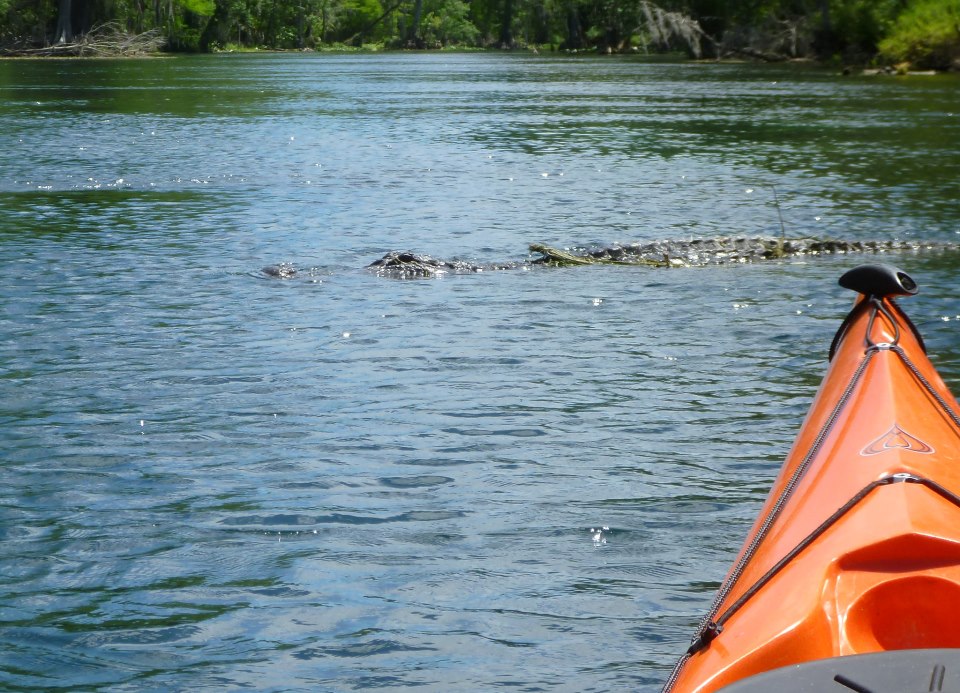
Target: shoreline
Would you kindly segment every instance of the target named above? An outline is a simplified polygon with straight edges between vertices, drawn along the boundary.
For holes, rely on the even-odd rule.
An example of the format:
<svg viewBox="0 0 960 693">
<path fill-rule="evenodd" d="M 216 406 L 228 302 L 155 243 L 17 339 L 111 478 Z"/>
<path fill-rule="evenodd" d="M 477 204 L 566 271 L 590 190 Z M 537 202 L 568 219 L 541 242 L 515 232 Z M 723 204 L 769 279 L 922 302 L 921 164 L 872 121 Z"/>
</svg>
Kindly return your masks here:
<svg viewBox="0 0 960 693">
<path fill-rule="evenodd" d="M 204 52 L 200 51 L 137 50 L 112 52 L 88 49 L 78 46 L 76 52 L 58 51 L 55 47 L 22 49 L 0 48 L 0 60 L 67 60 L 168 59 L 176 56 L 270 54 L 419 54 L 484 53 L 523 54 L 544 57 L 632 59 L 644 62 L 685 63 L 708 65 L 723 64 L 808 66 L 815 69 L 836 70 L 838 75 L 847 76 L 913 77 L 960 74 L 960 70 L 913 70 L 909 64 L 873 66 L 868 63 L 854 63 L 847 65 L 838 65 L 833 61 L 825 61 L 810 57 L 799 57 L 770 60 L 733 55 L 716 58 L 690 58 L 678 53 L 648 54 L 633 52 L 605 52 L 599 49 L 563 50 L 535 46 L 511 48 L 445 47 L 420 49 L 383 47 L 377 44 L 356 47 L 339 45 L 320 48 L 291 48 L 233 47 Z"/>
</svg>

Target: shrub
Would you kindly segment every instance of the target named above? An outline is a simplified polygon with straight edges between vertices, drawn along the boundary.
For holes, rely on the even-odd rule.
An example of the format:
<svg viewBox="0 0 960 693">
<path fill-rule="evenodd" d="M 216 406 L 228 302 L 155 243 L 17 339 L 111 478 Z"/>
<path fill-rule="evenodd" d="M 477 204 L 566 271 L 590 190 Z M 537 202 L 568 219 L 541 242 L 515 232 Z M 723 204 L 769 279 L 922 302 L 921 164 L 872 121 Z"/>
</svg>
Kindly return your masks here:
<svg viewBox="0 0 960 693">
<path fill-rule="evenodd" d="M 960 57 L 960 0 L 914 0 L 897 18 L 891 31 L 879 44 L 881 56 L 893 62 L 907 61 L 915 66 L 937 69 L 949 68 L 952 62 Z"/>
</svg>

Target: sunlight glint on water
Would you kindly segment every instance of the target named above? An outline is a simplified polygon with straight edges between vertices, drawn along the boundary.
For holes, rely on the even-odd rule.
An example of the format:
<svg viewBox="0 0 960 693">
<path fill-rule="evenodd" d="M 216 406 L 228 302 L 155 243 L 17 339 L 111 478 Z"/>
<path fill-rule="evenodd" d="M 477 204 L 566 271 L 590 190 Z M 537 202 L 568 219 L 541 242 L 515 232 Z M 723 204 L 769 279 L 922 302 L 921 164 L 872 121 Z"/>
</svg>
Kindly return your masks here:
<svg viewBox="0 0 960 693">
<path fill-rule="evenodd" d="M 132 61 L 0 61 L 0 344 L 3 463 L 0 467 L 0 688 L 136 690 L 657 690 L 725 572 L 817 387 L 831 336 L 850 302 L 835 279 L 859 257 L 814 258 L 781 264 L 676 270 L 612 267 L 491 272 L 410 283 L 379 278 L 362 268 L 391 249 L 483 262 L 524 259 L 532 241 L 564 247 L 665 238 L 780 232 L 773 185 L 790 235 L 957 240 L 960 94 L 956 77 L 902 80 L 848 78 L 799 66 L 650 64 L 634 60 L 484 54 L 320 55 L 283 54 Z M 958 380 L 956 254 L 887 256 L 917 277 L 923 292 L 906 305 L 948 382 Z M 260 268 L 285 262 L 301 270 L 289 280 L 269 276 Z"/>
</svg>

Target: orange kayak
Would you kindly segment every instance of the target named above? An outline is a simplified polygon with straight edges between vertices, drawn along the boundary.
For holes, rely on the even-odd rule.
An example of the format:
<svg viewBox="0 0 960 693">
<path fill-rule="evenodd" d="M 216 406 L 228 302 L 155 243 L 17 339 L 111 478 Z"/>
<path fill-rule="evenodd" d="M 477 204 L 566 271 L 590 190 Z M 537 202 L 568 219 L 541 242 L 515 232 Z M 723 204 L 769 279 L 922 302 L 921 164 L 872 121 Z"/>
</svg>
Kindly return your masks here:
<svg viewBox="0 0 960 693">
<path fill-rule="evenodd" d="M 907 274 L 886 265 L 863 265 L 844 274 L 839 284 L 860 294 L 833 341 L 829 367 L 800 432 L 751 531 L 686 654 L 682 656 L 663 689 L 665 693 L 772 690 L 879 690 L 855 683 L 858 670 L 876 672 L 883 652 L 907 669 L 913 661 L 929 680 L 931 649 L 959 664 L 960 653 L 940 649 L 960 646 L 960 408 L 925 353 L 921 336 L 894 299 L 916 293 L 917 286 Z M 833 670 L 831 687 L 792 688 L 782 682 L 802 680 L 804 671 L 822 671 Z M 936 690 L 934 683 L 912 686 L 913 690 Z"/>
</svg>

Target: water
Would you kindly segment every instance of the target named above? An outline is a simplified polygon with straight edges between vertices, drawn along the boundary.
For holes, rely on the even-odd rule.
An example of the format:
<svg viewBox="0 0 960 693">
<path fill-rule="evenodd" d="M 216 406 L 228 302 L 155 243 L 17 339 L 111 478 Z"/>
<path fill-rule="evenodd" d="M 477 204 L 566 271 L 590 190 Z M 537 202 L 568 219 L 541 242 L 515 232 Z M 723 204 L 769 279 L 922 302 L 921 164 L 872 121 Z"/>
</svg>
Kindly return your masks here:
<svg viewBox="0 0 960 693">
<path fill-rule="evenodd" d="M 861 258 L 837 257 L 761 265 L 678 270 L 608 267 L 495 272 L 407 282 L 378 278 L 362 268 L 391 249 L 483 262 L 523 259 L 529 242 L 567 245 L 780 231 L 773 185 L 790 235 L 953 241 L 960 230 L 960 84 L 956 77 L 851 78 L 802 67 L 650 64 L 631 60 L 432 54 L 371 56 L 253 55 L 130 61 L 0 61 L 0 443 L 0 687 L 11 690 L 484 690 L 565 691 L 656 690 L 683 649 L 752 521 L 823 372 L 826 348 L 850 300 L 834 281 Z M 924 292 L 906 302 L 945 378 L 959 389 L 957 254 L 889 256 L 915 276 Z M 302 268 L 292 280 L 268 279 L 259 268 L 282 261 Z"/>
</svg>

